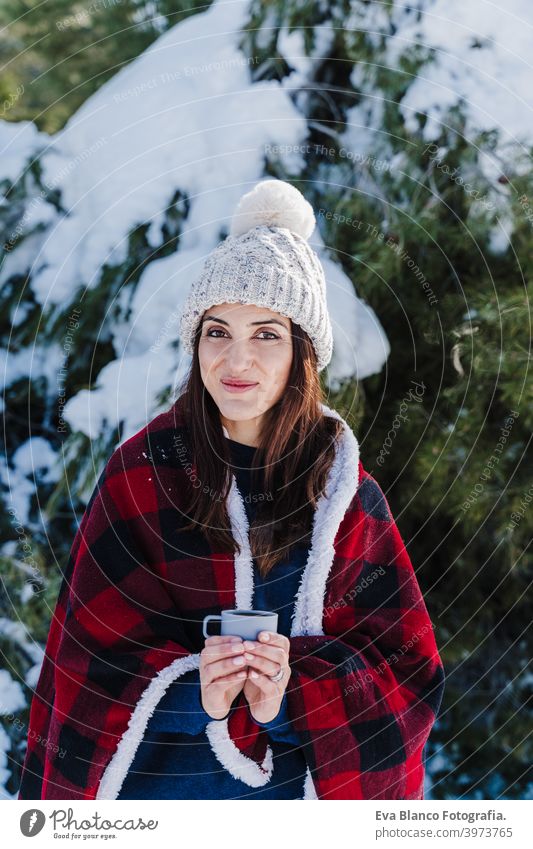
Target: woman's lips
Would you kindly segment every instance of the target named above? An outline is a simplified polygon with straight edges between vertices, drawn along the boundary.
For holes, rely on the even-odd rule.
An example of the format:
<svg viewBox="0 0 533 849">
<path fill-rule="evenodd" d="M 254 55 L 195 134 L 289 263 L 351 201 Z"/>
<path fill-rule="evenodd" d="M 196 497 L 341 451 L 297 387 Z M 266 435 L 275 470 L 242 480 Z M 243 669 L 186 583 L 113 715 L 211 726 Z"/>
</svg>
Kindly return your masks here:
<svg viewBox="0 0 533 849">
<path fill-rule="evenodd" d="M 240 393 L 245 392 L 253 388 L 258 385 L 257 383 L 247 384 L 240 384 L 242 385 L 228 383 L 221 381 L 222 385 L 228 392 L 233 393 Z"/>
</svg>

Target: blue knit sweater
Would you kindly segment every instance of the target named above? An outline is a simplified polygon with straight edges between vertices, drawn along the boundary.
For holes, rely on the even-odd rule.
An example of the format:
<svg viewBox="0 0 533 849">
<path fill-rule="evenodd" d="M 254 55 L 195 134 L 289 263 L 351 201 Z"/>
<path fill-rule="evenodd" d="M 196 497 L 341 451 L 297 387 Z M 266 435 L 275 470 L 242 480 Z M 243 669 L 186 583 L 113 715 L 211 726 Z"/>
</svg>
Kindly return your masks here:
<svg viewBox="0 0 533 849">
<path fill-rule="evenodd" d="M 192 670 L 169 686 L 149 721 L 145 733 L 117 799 L 302 799 L 306 764 L 298 735 L 292 728 L 287 711 L 287 701 L 284 695 L 277 717 L 267 723 L 258 723 L 267 731 L 273 755 L 273 774 L 266 786 L 256 789 L 233 777 L 216 758 L 205 733 L 206 725 L 214 719 L 203 709 L 198 670 Z M 262 578 L 254 561 L 254 585 L 253 608 L 278 611 L 278 632 L 290 637 L 291 621 L 296 594 L 308 555 L 308 545 L 292 546 L 289 557 L 272 569 L 266 579 Z M 250 468 L 255 451 L 253 447 L 228 439 L 237 484 L 242 495 L 249 522 L 253 520 L 257 493 L 252 489 Z"/>
</svg>

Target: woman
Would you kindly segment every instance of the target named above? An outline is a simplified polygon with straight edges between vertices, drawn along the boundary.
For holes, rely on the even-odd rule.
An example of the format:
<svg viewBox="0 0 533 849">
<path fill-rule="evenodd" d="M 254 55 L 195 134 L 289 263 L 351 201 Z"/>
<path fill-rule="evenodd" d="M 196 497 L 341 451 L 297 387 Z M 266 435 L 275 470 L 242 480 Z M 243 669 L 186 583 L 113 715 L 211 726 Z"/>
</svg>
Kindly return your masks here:
<svg viewBox="0 0 533 849">
<path fill-rule="evenodd" d="M 297 189 L 281 181 L 266 180 L 240 199 L 228 236 L 209 256 L 181 311 L 180 339 L 193 364 L 178 401 L 115 451 L 98 481 L 75 539 L 59 598 L 31 711 L 28 744 L 19 798 L 423 799 L 423 750 L 439 709 L 443 687 L 443 671 L 430 620 L 409 558 L 381 488 L 360 463 L 357 439 L 345 421 L 322 402 L 319 373 L 331 359 L 332 338 L 322 265 L 307 241 L 315 225 L 313 210 Z M 233 607 L 277 610 L 278 633 L 259 633 L 257 641 L 202 636 L 203 617 Z"/>
</svg>

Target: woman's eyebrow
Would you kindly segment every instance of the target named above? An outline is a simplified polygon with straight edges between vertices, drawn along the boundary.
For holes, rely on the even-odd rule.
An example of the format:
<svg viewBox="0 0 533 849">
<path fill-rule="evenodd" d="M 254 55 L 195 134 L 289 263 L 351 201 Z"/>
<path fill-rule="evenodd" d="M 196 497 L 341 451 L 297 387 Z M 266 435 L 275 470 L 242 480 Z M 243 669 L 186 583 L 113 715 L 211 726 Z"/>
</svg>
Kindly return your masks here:
<svg viewBox="0 0 533 849">
<path fill-rule="evenodd" d="M 277 324 L 287 329 L 288 329 L 284 323 L 276 319 L 265 319 L 267 320 L 251 322 L 247 325 L 249 326 L 269 324 Z M 222 319 L 212 315 L 208 315 L 202 319 L 202 323 L 211 320 L 216 321 L 225 325 L 229 326 L 228 322 Z"/>
</svg>

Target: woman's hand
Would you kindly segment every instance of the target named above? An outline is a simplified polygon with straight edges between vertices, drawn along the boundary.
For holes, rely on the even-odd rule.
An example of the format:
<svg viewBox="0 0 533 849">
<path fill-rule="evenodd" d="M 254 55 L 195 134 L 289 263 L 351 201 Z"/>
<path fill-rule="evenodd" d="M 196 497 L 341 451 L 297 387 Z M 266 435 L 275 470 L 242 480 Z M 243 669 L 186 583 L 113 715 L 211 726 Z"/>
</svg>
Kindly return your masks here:
<svg viewBox="0 0 533 849">
<path fill-rule="evenodd" d="M 224 636 L 214 635 L 206 639 L 204 648 L 200 654 L 200 662 L 199 666 L 201 689 L 201 700 L 205 711 L 214 719 L 222 719 L 227 715 L 235 698 L 243 688 L 247 676 L 243 652 L 243 641 L 241 637 L 235 636 Z"/>
<path fill-rule="evenodd" d="M 277 716 L 291 673 L 289 662 L 290 643 L 288 638 L 283 635 L 274 632 L 262 631 L 258 636 L 258 641 L 244 641 L 243 645 L 245 650 L 244 657 L 248 667 L 248 674 L 244 686 L 244 694 L 249 704 L 251 714 L 256 721 L 264 723 L 269 722 Z M 269 676 L 276 675 L 281 667 L 285 673 L 279 682 L 273 682 Z"/>
</svg>

